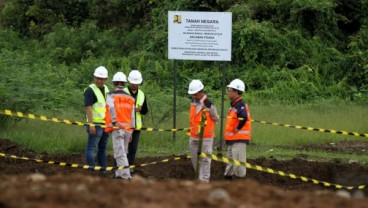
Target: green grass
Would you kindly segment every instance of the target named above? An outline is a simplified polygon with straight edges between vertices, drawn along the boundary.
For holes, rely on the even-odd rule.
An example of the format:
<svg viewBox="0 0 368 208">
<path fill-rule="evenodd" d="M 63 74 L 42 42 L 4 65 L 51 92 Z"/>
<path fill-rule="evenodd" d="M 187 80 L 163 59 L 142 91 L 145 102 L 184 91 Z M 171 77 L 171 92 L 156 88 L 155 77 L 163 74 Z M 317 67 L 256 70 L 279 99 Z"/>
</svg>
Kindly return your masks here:
<svg viewBox="0 0 368 208">
<path fill-rule="evenodd" d="M 344 153 L 330 152 L 319 149 L 303 150 L 299 148 L 295 148 L 295 146 L 283 146 L 263 145 L 259 145 L 249 145 L 247 148 L 247 154 L 248 158 L 257 158 L 261 157 L 270 158 L 275 158 L 281 160 L 288 160 L 294 158 L 305 159 L 303 160 L 313 161 L 326 162 L 334 160 L 339 160 L 345 162 L 353 161 L 357 161 L 361 164 L 368 164 L 368 158 L 366 154 L 350 153 Z"/>
<path fill-rule="evenodd" d="M 30 119 L 22 119 L 22 120 L 13 125 L 9 126 L 1 132 L 1 138 L 9 139 L 23 146 L 39 152 L 56 153 L 74 153 L 83 151 L 83 147 L 86 141 L 85 132 L 84 128 L 80 126 L 76 126 L 70 125 L 53 123 Z"/>
<path fill-rule="evenodd" d="M 305 145 L 320 144 L 343 141 L 354 141 L 352 140 L 368 141 L 367 137 L 357 137 L 303 130 L 258 123 L 253 123 L 253 129 L 252 144 L 248 146 L 247 151 L 248 158 L 267 157 L 271 157 L 283 160 L 301 156 L 306 159 L 322 161 L 336 159 L 346 160 L 353 159 L 365 164 L 368 163 L 368 156 L 362 155 L 343 153 L 334 153 L 317 150 L 306 151 L 297 148 Z M 328 101 L 317 104 L 289 106 L 279 105 L 255 105 L 250 107 L 252 119 L 287 124 L 319 128 L 349 131 L 363 133 L 368 133 L 368 110 L 367 106 L 350 103 L 343 103 L 331 105 Z M 56 153 L 77 153 L 84 154 L 84 150 L 86 142 L 86 133 L 84 127 L 71 125 L 61 124 L 30 119 L 22 119 L 21 121 L 12 123 L 0 131 L 0 137 L 9 139 L 26 147 L 39 152 Z M 188 153 L 188 136 L 182 131 L 176 133 L 176 141 L 174 142 L 172 132 L 162 132 L 154 131 L 150 132 L 142 131 L 137 157 L 153 156 L 176 155 Z M 154 118 L 145 118 L 145 126 L 166 129 L 172 129 L 172 120 L 168 119 L 164 122 L 156 125 Z M 181 128 L 188 127 L 188 112 L 179 112 L 177 115 L 177 128 Z M 66 119 L 73 121 L 83 121 L 83 115 L 70 115 L 66 114 L 58 116 L 54 115 L 48 117 L 56 117 Z M 219 123 L 216 130 L 218 136 L 221 129 Z M 109 154 L 112 155 L 111 144 L 109 141 Z M 221 137 L 217 136 L 217 140 Z"/>
<path fill-rule="evenodd" d="M 368 122 L 367 118 L 368 114 L 368 110 L 365 106 L 349 104 L 344 105 L 344 104 L 332 106 L 327 103 L 323 104 L 306 106 L 264 106 L 254 107 L 252 114 L 254 120 L 263 120 L 285 124 L 298 125 L 309 127 L 338 130 L 343 130 L 351 132 L 368 133 Z M 306 145 L 310 144 L 334 142 L 354 139 L 367 140 L 368 138 L 360 137 L 347 136 L 336 134 L 324 133 L 312 131 L 289 128 L 265 124 L 253 123 L 253 141 L 263 145 L 270 144 Z"/>
</svg>

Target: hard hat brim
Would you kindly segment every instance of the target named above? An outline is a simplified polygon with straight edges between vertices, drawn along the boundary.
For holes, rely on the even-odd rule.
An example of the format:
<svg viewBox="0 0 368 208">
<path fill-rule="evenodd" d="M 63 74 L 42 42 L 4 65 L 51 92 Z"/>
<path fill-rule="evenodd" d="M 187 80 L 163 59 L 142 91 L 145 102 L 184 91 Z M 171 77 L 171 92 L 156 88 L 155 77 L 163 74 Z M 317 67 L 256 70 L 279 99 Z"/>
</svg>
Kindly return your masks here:
<svg viewBox="0 0 368 208">
<path fill-rule="evenodd" d="M 108 76 L 103 76 L 96 74 L 94 74 L 95 77 L 100 78 L 108 78 Z"/>
<path fill-rule="evenodd" d="M 198 92 L 200 91 L 195 92 L 197 91 L 188 91 L 188 94 L 192 95 L 197 93 Z"/>
<path fill-rule="evenodd" d="M 239 91 L 244 92 L 244 90 L 239 89 L 232 87 L 234 86 L 228 85 L 226 86 L 229 88 L 231 88 Z"/>
<path fill-rule="evenodd" d="M 128 78 L 129 83 L 134 84 L 141 84 L 142 82 L 142 80 L 138 81 L 132 81 L 132 80 Z"/>
</svg>

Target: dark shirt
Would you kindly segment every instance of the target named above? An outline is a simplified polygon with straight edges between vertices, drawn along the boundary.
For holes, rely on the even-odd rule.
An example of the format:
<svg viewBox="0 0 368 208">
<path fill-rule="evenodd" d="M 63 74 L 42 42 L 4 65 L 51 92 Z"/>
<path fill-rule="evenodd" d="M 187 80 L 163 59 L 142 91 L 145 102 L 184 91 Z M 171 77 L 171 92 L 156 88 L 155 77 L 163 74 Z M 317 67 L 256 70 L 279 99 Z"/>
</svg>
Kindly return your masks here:
<svg viewBox="0 0 368 208">
<path fill-rule="evenodd" d="M 206 107 L 207 108 L 211 108 L 212 104 L 213 104 L 211 100 L 207 98 L 203 101 L 203 102 Z M 193 99 L 190 101 L 196 103 L 194 102 L 198 102 Z"/>
<path fill-rule="evenodd" d="M 212 104 L 213 104 L 211 100 L 207 98 L 206 98 L 204 102 L 204 104 L 207 108 L 211 108 Z"/>
<path fill-rule="evenodd" d="M 239 130 L 244 126 L 247 120 L 246 103 L 241 98 L 236 100 L 235 101 L 230 103 L 231 107 L 234 107 L 237 111 L 237 116 L 238 118 L 242 118 L 239 122 L 237 128 Z M 227 145 L 231 145 L 237 143 L 244 143 L 249 144 L 249 141 L 247 140 L 231 140 L 226 142 Z"/>
<path fill-rule="evenodd" d="M 140 110 L 141 115 L 146 115 L 148 112 L 147 100 L 146 96 L 144 96 L 144 100 L 141 111 Z M 128 88 L 129 92 L 132 97 L 136 100 L 137 98 L 138 92 L 140 91 L 138 91 L 135 93 L 132 92 L 128 86 Z"/>
<path fill-rule="evenodd" d="M 238 118 L 242 118 L 239 122 L 237 128 L 239 130 L 244 126 L 247 120 L 246 104 L 242 99 L 238 99 L 231 103 L 231 106 L 235 108 L 237 111 L 237 116 Z"/>
<path fill-rule="evenodd" d="M 87 106 L 91 106 L 98 101 L 97 98 L 97 97 L 91 87 L 88 87 L 84 93 L 84 103 L 85 107 Z M 104 93 L 105 88 L 103 87 L 101 88 L 99 88 L 103 94 L 104 95 L 105 95 L 105 91 Z M 106 100 L 105 96 L 104 97 Z"/>
</svg>

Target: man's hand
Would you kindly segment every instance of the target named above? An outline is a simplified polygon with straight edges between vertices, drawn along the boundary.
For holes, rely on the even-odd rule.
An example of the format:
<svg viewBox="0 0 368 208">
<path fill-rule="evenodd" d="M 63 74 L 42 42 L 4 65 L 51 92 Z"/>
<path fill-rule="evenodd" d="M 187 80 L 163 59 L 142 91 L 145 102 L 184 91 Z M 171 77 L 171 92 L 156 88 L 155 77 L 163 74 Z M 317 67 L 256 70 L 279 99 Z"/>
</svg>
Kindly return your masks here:
<svg viewBox="0 0 368 208">
<path fill-rule="evenodd" d="M 95 126 L 90 125 L 89 128 L 89 134 L 93 136 L 96 135 L 96 131 Z"/>
<path fill-rule="evenodd" d="M 136 112 L 140 112 L 142 110 L 142 106 L 137 107 L 139 108 L 135 108 L 135 110 Z"/>
</svg>

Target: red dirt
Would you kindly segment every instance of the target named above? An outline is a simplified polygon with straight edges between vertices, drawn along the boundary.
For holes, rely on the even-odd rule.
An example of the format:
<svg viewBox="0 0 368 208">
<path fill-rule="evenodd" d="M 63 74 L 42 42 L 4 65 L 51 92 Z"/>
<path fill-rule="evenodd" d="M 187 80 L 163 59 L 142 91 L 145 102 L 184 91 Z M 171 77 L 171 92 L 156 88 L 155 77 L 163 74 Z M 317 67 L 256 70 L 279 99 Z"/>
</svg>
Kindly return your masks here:
<svg viewBox="0 0 368 208">
<path fill-rule="evenodd" d="M 137 168 L 132 181 L 126 181 L 113 179 L 113 173 L 101 174 L 77 168 L 66 167 L 0 157 L 0 208 L 11 207 L 154 207 L 277 207 L 367 207 L 368 198 L 364 197 L 368 192 L 351 191 L 342 193 L 342 195 L 354 195 L 347 197 L 339 196 L 336 189 L 271 174 L 248 169 L 246 180 L 224 181 L 222 177 L 223 169 L 223 163 L 213 161 L 212 168 L 211 182 L 207 184 L 194 181 L 194 172 L 188 159 L 184 159 Z M 346 164 L 339 161 L 325 162 L 312 162 L 300 159 L 294 159 L 287 161 L 281 161 L 273 159 L 259 158 L 250 160 L 249 163 L 324 181 L 350 186 L 368 184 L 368 167 L 359 165 L 355 163 Z M 84 155 L 50 155 L 36 153 L 23 148 L 5 139 L 0 139 L 0 152 L 20 156 L 73 163 L 84 164 Z M 330 151 L 345 151 L 354 152 L 366 148 L 368 144 L 344 143 L 338 145 L 339 149 L 334 149 L 329 146 L 311 146 L 306 148 L 318 148 Z M 147 163 L 173 157 L 156 157 L 154 158 L 137 158 L 137 164 Z M 225 192 L 225 196 L 221 196 L 221 192 Z M 112 164 L 112 157 L 108 159 Z M 220 193 L 220 197 L 215 196 Z"/>
</svg>

